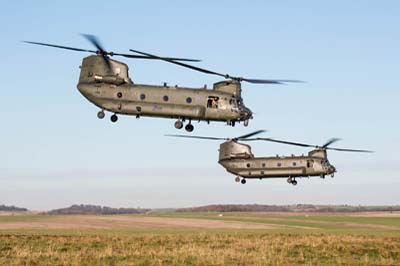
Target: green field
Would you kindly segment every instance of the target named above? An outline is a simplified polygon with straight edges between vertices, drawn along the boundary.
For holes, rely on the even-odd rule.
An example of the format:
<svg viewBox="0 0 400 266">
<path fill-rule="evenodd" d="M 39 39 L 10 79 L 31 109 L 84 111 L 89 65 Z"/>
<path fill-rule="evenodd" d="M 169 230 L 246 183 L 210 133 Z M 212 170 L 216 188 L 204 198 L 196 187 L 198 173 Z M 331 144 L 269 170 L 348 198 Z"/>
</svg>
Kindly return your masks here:
<svg viewBox="0 0 400 266">
<path fill-rule="evenodd" d="M 98 216 L 90 215 L 51 216 L 47 215 L 8 215 L 0 216 L 0 265 L 400 265 L 400 215 L 384 213 L 354 215 L 346 214 L 284 214 L 262 213 L 224 213 L 222 217 L 219 213 L 173 213 L 167 214 Z"/>
</svg>

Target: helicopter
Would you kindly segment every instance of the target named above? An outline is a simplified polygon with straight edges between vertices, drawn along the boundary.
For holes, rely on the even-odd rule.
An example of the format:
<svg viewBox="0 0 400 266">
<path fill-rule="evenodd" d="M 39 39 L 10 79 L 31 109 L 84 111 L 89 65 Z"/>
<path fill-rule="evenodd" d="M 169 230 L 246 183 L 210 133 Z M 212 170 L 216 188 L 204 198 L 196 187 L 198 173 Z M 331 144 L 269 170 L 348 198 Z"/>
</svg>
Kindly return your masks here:
<svg viewBox="0 0 400 266">
<path fill-rule="evenodd" d="M 253 118 L 252 111 L 244 105 L 241 95 L 241 82 L 245 82 L 257 84 L 282 84 L 288 82 L 302 82 L 297 80 L 256 79 L 232 76 L 228 74 L 223 74 L 184 63 L 185 61 L 194 62 L 201 61 L 194 59 L 163 57 L 131 49 L 132 54 L 125 54 L 106 51 L 96 36 L 86 34 L 82 34 L 97 50 L 84 49 L 45 43 L 40 42 L 24 41 L 26 43 L 81 52 L 86 52 L 95 54 L 84 58 L 80 67 L 80 75 L 77 88 L 84 97 L 100 109 L 96 116 L 100 119 L 104 119 L 106 110 L 114 114 L 109 117 L 112 122 L 117 122 L 119 114 L 136 116 L 136 118 L 145 117 L 152 117 L 176 119 L 175 128 L 182 129 L 186 120 L 185 131 L 191 132 L 195 129 L 191 121 L 222 121 L 233 127 L 237 123 L 243 122 L 244 126 L 248 126 L 249 120 Z M 223 77 L 225 80 L 213 84 L 213 88 L 208 90 L 206 86 L 200 88 L 194 88 L 170 86 L 165 83 L 161 86 L 154 85 L 136 84 L 129 78 L 128 67 L 125 63 L 111 59 L 112 56 L 119 56 L 136 59 L 150 59 L 163 61 L 205 73 Z"/>
<path fill-rule="evenodd" d="M 271 138 L 254 138 L 254 136 L 267 131 L 259 130 L 248 134 L 233 138 L 227 138 L 200 136 L 178 135 L 167 135 L 165 136 L 209 140 L 226 140 L 220 146 L 218 163 L 224 167 L 229 172 L 236 175 L 235 181 L 246 185 L 246 179 L 283 178 L 287 178 L 287 182 L 293 185 L 297 185 L 296 178 L 304 177 L 319 176 L 324 179 L 329 174 L 332 178 L 336 172 L 336 168 L 330 163 L 327 157 L 327 150 L 331 150 L 349 152 L 361 152 L 370 153 L 374 151 L 351 149 L 336 148 L 328 147 L 341 139 L 335 138 L 331 139 L 321 146 L 275 139 Z M 257 157 L 254 156 L 249 145 L 238 142 L 250 141 L 266 141 L 290 145 L 294 145 L 304 147 L 310 147 L 315 148 L 306 155 L 294 156 L 296 155 L 285 156 Z"/>
</svg>

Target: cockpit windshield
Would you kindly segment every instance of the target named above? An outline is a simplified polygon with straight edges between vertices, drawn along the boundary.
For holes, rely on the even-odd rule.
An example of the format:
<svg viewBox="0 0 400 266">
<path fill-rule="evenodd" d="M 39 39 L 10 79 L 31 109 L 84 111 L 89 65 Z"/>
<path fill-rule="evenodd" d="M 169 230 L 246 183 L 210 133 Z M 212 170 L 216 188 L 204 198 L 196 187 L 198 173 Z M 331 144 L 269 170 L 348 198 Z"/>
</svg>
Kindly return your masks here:
<svg viewBox="0 0 400 266">
<path fill-rule="evenodd" d="M 238 102 L 236 98 L 234 97 L 232 97 L 229 102 L 231 107 L 231 110 L 234 112 L 239 112 Z"/>
</svg>

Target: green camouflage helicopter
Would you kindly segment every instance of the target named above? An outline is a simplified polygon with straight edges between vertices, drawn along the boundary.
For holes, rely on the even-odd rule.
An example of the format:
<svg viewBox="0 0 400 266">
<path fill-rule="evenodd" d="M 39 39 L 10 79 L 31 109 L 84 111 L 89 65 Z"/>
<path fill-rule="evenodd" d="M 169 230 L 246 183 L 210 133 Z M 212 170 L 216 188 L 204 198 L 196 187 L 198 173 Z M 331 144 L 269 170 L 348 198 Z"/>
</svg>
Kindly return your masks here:
<svg viewBox="0 0 400 266">
<path fill-rule="evenodd" d="M 184 122 L 188 121 L 185 127 L 185 131 L 192 132 L 194 128 L 191 121 L 221 121 L 233 126 L 238 122 L 243 122 L 245 127 L 249 124 L 249 120 L 253 118 L 251 110 L 245 106 L 241 94 L 241 81 L 258 84 L 279 84 L 287 82 L 301 82 L 296 80 L 286 80 L 254 79 L 232 76 L 228 74 L 223 74 L 186 64 L 181 61 L 199 62 L 199 60 L 180 58 L 163 57 L 134 50 L 129 50 L 137 54 L 125 54 L 106 51 L 95 36 L 83 34 L 85 38 L 95 46 L 97 50 L 90 50 L 38 42 L 24 41 L 27 43 L 76 51 L 94 53 L 94 55 L 83 58 L 79 80 L 77 88 L 86 99 L 101 109 L 97 115 L 99 119 L 103 119 L 106 111 L 113 112 L 110 118 L 113 123 L 118 120 L 118 114 L 132 115 L 138 117 L 155 117 L 176 119 L 175 128 L 180 129 L 184 127 Z M 127 64 L 111 59 L 111 55 L 137 59 L 152 59 L 164 61 L 208 74 L 220 76 L 227 79 L 214 84 L 212 89 L 203 88 L 190 88 L 174 86 L 169 86 L 165 83 L 161 86 L 153 85 L 135 84 L 129 77 Z"/>
<path fill-rule="evenodd" d="M 303 177 L 319 176 L 324 179 L 327 174 L 333 176 L 337 169 L 328 161 L 327 154 L 327 150 L 343 151 L 348 152 L 373 152 L 368 150 L 333 148 L 329 146 L 341 139 L 333 138 L 321 146 L 275 139 L 271 138 L 250 138 L 256 135 L 265 132 L 265 130 L 259 130 L 248 134 L 234 138 L 226 138 L 202 136 L 174 135 L 166 135 L 166 136 L 208 140 L 226 140 L 220 145 L 219 154 L 219 159 L 218 163 L 222 165 L 227 171 L 237 176 L 234 181 L 245 184 L 247 179 L 280 178 L 287 178 L 287 182 L 293 185 L 297 185 L 296 178 Z M 310 147 L 315 148 L 306 155 L 294 156 L 296 155 L 285 156 L 255 157 L 251 151 L 251 146 L 238 142 L 240 141 L 267 141 L 284 144 L 305 147 Z"/>
</svg>

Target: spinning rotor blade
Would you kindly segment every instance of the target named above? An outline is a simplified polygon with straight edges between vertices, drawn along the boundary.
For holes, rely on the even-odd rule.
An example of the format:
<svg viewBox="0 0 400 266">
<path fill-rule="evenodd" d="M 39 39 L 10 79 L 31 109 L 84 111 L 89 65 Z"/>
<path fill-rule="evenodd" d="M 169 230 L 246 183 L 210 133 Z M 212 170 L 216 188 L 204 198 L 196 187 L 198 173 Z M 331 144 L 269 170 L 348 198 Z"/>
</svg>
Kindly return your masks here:
<svg viewBox="0 0 400 266">
<path fill-rule="evenodd" d="M 157 59 L 152 57 L 140 55 L 136 55 L 119 53 L 110 52 L 106 51 L 100 43 L 97 37 L 90 35 L 86 34 L 82 34 L 82 36 L 86 38 L 89 42 L 97 48 L 97 50 L 91 50 L 65 46 L 45 43 L 40 42 L 24 41 L 22 42 L 26 43 L 38 45 L 51 47 L 70 50 L 74 51 L 83 52 L 87 52 L 96 54 L 100 54 L 104 56 L 120 56 L 128 58 L 141 59 L 148 59 L 152 60 Z M 202 60 L 193 59 L 181 58 L 169 57 L 165 57 L 166 59 L 171 60 L 182 61 L 199 62 Z"/>
<path fill-rule="evenodd" d="M 173 137 L 190 138 L 198 139 L 211 140 L 228 140 L 228 138 L 209 137 L 203 136 L 195 136 L 183 135 L 179 135 L 167 134 L 163 136 Z"/>
<path fill-rule="evenodd" d="M 92 50 L 83 49 L 71 47 L 57 45 L 44 43 L 37 42 L 25 41 L 24 41 L 22 42 L 32 44 L 39 45 L 53 47 L 58 48 L 71 50 L 76 51 L 87 52 L 96 53 L 96 51 Z"/>
<path fill-rule="evenodd" d="M 130 51 L 136 53 L 148 56 L 152 58 L 157 59 L 168 62 L 174 64 L 178 65 L 191 69 L 204 73 L 209 74 L 220 76 L 226 78 L 232 78 L 227 74 L 223 74 L 212 71 L 205 69 L 197 67 L 187 64 L 168 59 L 166 58 L 160 57 L 156 55 L 143 52 L 136 50 L 130 49 Z"/>
<path fill-rule="evenodd" d="M 174 64 L 194 70 L 204 73 L 218 76 L 223 77 L 226 79 L 230 79 L 240 81 L 238 82 L 245 81 L 250 83 L 259 84 L 282 84 L 288 82 L 301 82 L 303 81 L 293 80 L 283 80 L 261 79 L 254 79 L 239 77 L 230 76 L 229 74 L 224 74 L 213 71 L 206 69 L 175 61 L 152 54 L 136 50 L 130 49 L 130 51 L 136 53 L 147 56 Z"/>
<path fill-rule="evenodd" d="M 333 138 L 329 140 L 322 146 L 322 148 L 326 148 L 332 144 L 336 142 L 342 140 L 339 138 Z"/>
<path fill-rule="evenodd" d="M 351 152 L 356 152 L 369 153 L 373 153 L 375 152 L 370 150 L 366 150 L 350 149 L 334 148 L 328 148 L 330 147 L 327 148 L 325 149 L 338 151 Z"/>
<path fill-rule="evenodd" d="M 269 138 L 254 138 L 250 139 L 245 139 L 242 141 L 256 141 L 260 140 L 274 142 L 283 144 L 299 146 L 304 147 L 308 147 L 319 148 L 319 146 L 315 145 L 305 144 L 303 143 L 293 142 L 281 140 Z"/>
<path fill-rule="evenodd" d="M 260 140 L 267 141 L 284 144 L 305 147 L 309 147 L 318 149 L 329 150 L 341 151 L 348 152 L 357 152 L 372 153 L 375 151 L 365 150 L 353 149 L 333 148 L 327 147 L 331 144 L 340 140 L 339 138 L 333 138 L 326 143 L 322 146 L 315 145 L 302 143 L 296 142 L 287 141 L 269 138 L 252 138 L 250 139 L 242 139 L 242 141 L 256 141 Z"/>
<path fill-rule="evenodd" d="M 235 140 L 233 141 L 240 140 L 247 140 L 247 138 L 261 133 L 266 132 L 266 130 L 259 130 L 251 133 L 234 138 L 231 139 L 229 138 L 212 137 L 206 136 L 197 136 L 179 135 L 167 134 L 164 136 L 174 137 L 191 138 L 209 140 Z"/>
<path fill-rule="evenodd" d="M 235 139 L 242 140 L 246 139 L 253 136 L 261 133 L 266 132 L 266 130 L 259 130 L 255 131 L 251 133 L 246 134 L 235 138 Z"/>
</svg>

